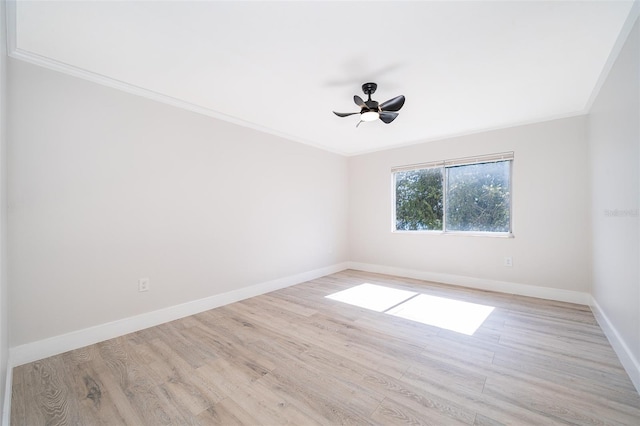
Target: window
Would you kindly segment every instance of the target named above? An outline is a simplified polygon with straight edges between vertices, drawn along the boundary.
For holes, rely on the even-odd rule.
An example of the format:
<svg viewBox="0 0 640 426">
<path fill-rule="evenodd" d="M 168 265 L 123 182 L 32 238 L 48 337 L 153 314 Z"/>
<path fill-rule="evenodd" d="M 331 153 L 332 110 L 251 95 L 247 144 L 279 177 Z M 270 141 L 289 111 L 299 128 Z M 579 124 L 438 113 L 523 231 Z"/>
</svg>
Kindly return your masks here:
<svg viewBox="0 0 640 426">
<path fill-rule="evenodd" d="M 392 169 L 394 193 L 394 231 L 433 231 L 511 234 L 511 167 L 513 160 L 513 152 L 494 155 L 400 167 Z"/>
</svg>

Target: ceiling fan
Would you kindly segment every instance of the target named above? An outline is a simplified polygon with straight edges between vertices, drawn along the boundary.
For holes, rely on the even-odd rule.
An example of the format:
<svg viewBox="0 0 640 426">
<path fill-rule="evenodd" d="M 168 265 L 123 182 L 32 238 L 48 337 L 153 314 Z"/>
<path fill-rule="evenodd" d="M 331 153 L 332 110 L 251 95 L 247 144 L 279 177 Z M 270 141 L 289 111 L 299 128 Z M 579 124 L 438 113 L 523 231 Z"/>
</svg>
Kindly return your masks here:
<svg viewBox="0 0 640 426">
<path fill-rule="evenodd" d="M 360 120 L 356 126 L 363 122 L 373 121 L 379 118 L 385 123 L 390 123 L 398 116 L 398 112 L 403 106 L 406 98 L 402 95 L 393 98 L 380 104 L 378 102 L 371 99 L 371 94 L 375 93 L 377 87 L 376 83 L 370 82 L 362 85 L 362 90 L 369 98 L 365 101 L 358 95 L 354 95 L 354 102 L 361 108 L 361 112 L 345 113 L 333 112 L 340 117 L 345 117 L 356 114 L 360 114 Z"/>
</svg>

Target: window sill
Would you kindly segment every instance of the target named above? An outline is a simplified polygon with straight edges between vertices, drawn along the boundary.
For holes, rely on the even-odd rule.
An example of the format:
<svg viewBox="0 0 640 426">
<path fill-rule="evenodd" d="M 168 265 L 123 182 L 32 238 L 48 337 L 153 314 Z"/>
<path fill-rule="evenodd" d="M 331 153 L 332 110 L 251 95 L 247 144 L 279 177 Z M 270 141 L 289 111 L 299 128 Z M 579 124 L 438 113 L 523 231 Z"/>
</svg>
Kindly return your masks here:
<svg viewBox="0 0 640 426">
<path fill-rule="evenodd" d="M 510 232 L 503 233 L 501 232 L 482 232 L 468 231 L 470 232 L 462 231 L 441 231 L 419 230 L 414 231 L 396 230 L 392 230 L 393 234 L 423 235 L 435 235 L 458 236 L 478 237 L 501 238 L 515 238 L 514 234 Z"/>
</svg>

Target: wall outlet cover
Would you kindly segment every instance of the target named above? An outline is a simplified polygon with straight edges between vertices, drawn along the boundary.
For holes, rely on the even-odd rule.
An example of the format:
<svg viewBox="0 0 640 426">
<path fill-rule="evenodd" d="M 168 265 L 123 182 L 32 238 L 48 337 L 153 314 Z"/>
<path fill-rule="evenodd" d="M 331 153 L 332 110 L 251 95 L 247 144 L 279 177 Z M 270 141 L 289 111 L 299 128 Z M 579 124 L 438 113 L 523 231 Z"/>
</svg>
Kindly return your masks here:
<svg viewBox="0 0 640 426">
<path fill-rule="evenodd" d="M 140 278 L 138 281 L 138 288 L 139 292 L 145 292 L 149 290 L 149 278 Z"/>
</svg>

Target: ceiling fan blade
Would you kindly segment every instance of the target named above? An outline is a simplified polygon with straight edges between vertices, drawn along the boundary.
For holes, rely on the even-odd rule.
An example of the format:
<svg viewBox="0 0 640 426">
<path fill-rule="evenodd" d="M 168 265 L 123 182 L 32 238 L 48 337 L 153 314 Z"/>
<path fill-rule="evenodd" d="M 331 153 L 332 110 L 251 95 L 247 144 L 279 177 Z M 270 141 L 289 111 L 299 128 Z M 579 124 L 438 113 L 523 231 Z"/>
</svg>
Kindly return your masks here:
<svg viewBox="0 0 640 426">
<path fill-rule="evenodd" d="M 391 112 L 383 111 L 379 113 L 379 116 L 380 120 L 381 120 L 387 124 L 391 123 L 399 114 L 396 112 Z"/>
<path fill-rule="evenodd" d="M 403 106 L 405 101 L 405 96 L 401 95 L 389 100 L 382 103 L 379 107 L 381 111 L 399 111 L 402 107 Z"/>
<path fill-rule="evenodd" d="M 357 95 L 354 95 L 354 103 L 362 108 L 367 108 L 367 106 L 363 99 Z"/>
<path fill-rule="evenodd" d="M 345 117 L 356 114 L 359 114 L 359 112 L 345 113 L 341 113 L 333 111 L 334 113 L 335 114 L 340 117 Z"/>
</svg>

